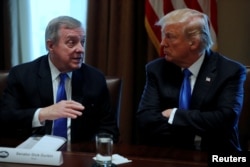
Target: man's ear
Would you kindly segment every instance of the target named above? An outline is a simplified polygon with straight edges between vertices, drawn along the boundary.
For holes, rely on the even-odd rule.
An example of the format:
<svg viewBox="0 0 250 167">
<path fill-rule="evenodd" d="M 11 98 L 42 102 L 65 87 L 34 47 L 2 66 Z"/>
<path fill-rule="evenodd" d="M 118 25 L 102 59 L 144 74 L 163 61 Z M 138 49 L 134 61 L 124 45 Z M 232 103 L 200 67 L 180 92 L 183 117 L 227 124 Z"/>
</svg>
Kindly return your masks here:
<svg viewBox="0 0 250 167">
<path fill-rule="evenodd" d="M 194 41 L 189 41 L 190 48 L 191 50 L 195 50 L 199 47 L 199 43 L 197 41 L 193 40 Z"/>
<path fill-rule="evenodd" d="M 53 48 L 54 44 L 50 39 L 46 41 L 46 43 L 47 47 L 50 52 L 53 52 Z"/>
</svg>

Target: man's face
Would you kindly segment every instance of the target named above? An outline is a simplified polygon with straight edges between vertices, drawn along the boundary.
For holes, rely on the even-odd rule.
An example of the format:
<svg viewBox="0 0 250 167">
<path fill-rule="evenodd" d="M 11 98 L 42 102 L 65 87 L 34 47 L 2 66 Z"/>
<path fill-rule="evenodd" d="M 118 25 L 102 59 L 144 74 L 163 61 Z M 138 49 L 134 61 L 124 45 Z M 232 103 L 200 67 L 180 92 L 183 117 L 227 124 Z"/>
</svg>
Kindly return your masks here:
<svg viewBox="0 0 250 167">
<path fill-rule="evenodd" d="M 56 67 L 57 67 L 60 72 L 67 72 L 80 68 L 82 64 L 84 56 L 84 43 L 85 41 L 84 32 L 82 28 L 71 29 L 67 29 L 63 27 L 61 27 L 59 31 L 59 38 L 57 43 L 52 43 L 49 47 L 50 54 L 51 58 L 51 60 Z"/>
<path fill-rule="evenodd" d="M 166 60 L 174 63 L 178 65 L 181 64 L 183 64 L 183 62 L 187 61 L 189 54 L 190 49 L 190 45 L 187 39 L 185 38 L 183 30 L 183 25 L 182 23 L 178 23 L 176 24 L 168 25 L 164 28 L 162 37 L 161 46 L 162 48 L 163 46 L 163 50 Z"/>
</svg>

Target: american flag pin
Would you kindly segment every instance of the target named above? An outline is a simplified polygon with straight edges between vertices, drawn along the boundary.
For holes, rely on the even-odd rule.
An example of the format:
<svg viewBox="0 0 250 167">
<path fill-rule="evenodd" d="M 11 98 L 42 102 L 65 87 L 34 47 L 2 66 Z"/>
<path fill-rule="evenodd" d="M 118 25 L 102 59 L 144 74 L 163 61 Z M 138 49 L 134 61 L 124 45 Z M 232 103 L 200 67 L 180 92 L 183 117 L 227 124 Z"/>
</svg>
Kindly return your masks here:
<svg viewBox="0 0 250 167">
<path fill-rule="evenodd" d="M 211 78 L 210 77 L 206 77 L 205 81 L 206 80 L 208 82 L 212 81 L 211 80 Z"/>
</svg>

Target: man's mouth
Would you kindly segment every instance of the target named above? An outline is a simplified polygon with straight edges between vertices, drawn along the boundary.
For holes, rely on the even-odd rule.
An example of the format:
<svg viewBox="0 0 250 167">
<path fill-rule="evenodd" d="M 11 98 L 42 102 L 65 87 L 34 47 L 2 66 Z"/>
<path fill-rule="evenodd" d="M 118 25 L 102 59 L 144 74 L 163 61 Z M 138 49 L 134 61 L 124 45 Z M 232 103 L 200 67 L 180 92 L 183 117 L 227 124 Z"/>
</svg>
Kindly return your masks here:
<svg viewBox="0 0 250 167">
<path fill-rule="evenodd" d="M 81 57 L 77 57 L 72 59 L 76 60 L 81 60 L 83 58 Z"/>
</svg>

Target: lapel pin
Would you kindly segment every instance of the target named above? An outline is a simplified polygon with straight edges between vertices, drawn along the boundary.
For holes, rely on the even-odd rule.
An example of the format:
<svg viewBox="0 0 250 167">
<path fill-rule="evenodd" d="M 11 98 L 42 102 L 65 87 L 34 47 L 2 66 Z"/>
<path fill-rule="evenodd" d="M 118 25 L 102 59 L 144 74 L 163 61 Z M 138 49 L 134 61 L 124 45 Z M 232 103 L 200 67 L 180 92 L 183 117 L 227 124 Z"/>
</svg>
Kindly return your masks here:
<svg viewBox="0 0 250 167">
<path fill-rule="evenodd" d="M 205 81 L 206 79 L 206 82 L 210 82 L 211 80 L 211 78 L 210 77 L 206 77 Z"/>
</svg>

